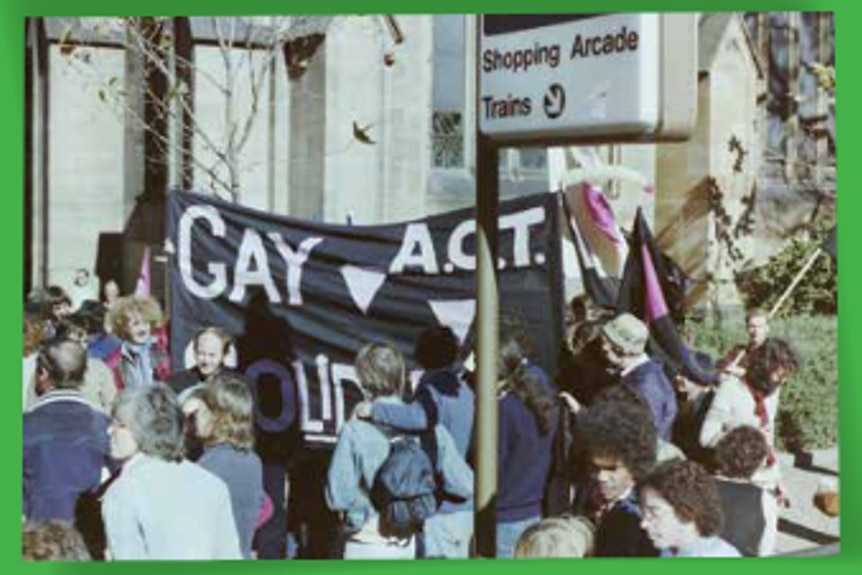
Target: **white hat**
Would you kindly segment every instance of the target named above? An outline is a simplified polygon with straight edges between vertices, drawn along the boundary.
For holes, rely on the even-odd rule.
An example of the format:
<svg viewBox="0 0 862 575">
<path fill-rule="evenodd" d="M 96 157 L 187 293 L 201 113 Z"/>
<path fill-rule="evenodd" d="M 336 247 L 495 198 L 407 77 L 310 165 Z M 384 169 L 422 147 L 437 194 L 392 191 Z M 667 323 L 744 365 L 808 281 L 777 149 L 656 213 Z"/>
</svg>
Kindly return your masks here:
<svg viewBox="0 0 862 575">
<path fill-rule="evenodd" d="M 601 330 L 606 339 L 625 353 L 629 355 L 637 355 L 644 352 L 649 335 L 649 331 L 646 325 L 640 320 L 631 314 L 627 313 L 623 313 L 606 323 Z"/>
</svg>

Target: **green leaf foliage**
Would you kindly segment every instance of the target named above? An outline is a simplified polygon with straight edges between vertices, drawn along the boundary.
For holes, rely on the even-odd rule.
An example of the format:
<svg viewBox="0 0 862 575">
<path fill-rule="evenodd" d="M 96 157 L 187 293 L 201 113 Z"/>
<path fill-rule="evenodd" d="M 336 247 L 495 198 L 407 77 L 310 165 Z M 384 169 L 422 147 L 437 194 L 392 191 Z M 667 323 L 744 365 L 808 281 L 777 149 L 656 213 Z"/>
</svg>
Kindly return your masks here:
<svg viewBox="0 0 862 575">
<path fill-rule="evenodd" d="M 787 246 L 772 258 L 763 266 L 739 273 L 736 277 L 737 286 L 745 296 L 748 307 L 759 307 L 769 311 L 791 284 L 798 273 L 827 236 L 834 222 L 823 221 L 809 239 L 792 239 Z M 833 315 L 837 313 L 837 263 L 829 254 L 821 253 L 777 313 L 780 317 L 804 314 L 824 314 Z"/>
</svg>

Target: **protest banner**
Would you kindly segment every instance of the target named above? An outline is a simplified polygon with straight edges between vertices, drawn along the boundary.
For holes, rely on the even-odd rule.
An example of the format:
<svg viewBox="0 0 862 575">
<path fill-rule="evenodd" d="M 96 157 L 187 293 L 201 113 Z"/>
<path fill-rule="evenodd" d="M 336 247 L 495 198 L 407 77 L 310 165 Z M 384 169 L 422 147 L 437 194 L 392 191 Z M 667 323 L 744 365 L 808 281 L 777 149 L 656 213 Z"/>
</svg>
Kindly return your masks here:
<svg viewBox="0 0 862 575">
<path fill-rule="evenodd" d="M 465 209 L 403 223 L 368 226 L 331 225 L 269 214 L 190 192 L 173 192 L 168 203 L 168 241 L 171 246 L 170 281 L 171 356 L 174 366 L 182 366 L 195 333 L 206 325 L 220 325 L 235 337 L 239 369 L 253 377 L 252 386 L 259 395 L 269 390 L 282 398 L 283 410 L 266 408 L 266 398 L 258 396 L 257 424 L 275 433 L 298 421 L 305 443 L 332 444 L 355 403 L 362 398 L 353 367 L 354 354 L 367 342 L 383 340 L 395 344 L 406 356 L 414 385 L 420 372 L 412 356 L 414 342 L 425 328 L 436 324 L 449 325 L 464 344 L 475 315 L 475 210 Z M 536 344 L 535 361 L 553 375 L 562 332 L 562 287 L 557 195 L 544 194 L 507 201 L 500 205 L 499 281 L 502 311 L 515 311 L 527 322 Z M 281 385 L 256 385 L 264 378 Z"/>
</svg>

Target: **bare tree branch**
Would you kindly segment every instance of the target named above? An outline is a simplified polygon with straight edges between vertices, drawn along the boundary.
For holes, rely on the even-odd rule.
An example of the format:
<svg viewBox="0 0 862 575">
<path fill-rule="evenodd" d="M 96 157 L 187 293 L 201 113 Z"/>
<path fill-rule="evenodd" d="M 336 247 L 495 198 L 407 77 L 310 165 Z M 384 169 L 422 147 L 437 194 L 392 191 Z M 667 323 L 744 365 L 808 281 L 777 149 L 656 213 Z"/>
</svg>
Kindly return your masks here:
<svg viewBox="0 0 862 575">
<path fill-rule="evenodd" d="M 157 130 L 130 106 L 121 103 L 125 117 L 131 119 L 134 127 L 155 137 L 152 140 L 156 145 L 159 156 L 163 164 L 166 164 L 169 154 L 170 139 L 162 133 Z M 193 154 L 189 154 L 192 162 L 199 168 L 208 174 L 213 181 L 222 187 L 227 193 L 231 193 L 230 185 L 218 176 L 216 169 L 218 162 L 212 167 L 207 166 L 202 162 Z M 212 191 L 217 192 L 215 188 Z"/>
<path fill-rule="evenodd" d="M 144 58 L 145 74 L 154 73 L 164 76 L 167 86 L 165 94 L 157 93 L 151 82 L 143 81 L 138 88 L 158 121 L 150 124 L 115 78 L 103 78 L 90 63 L 91 53 L 82 58 L 82 51 L 69 51 L 66 60 L 80 73 L 94 81 L 100 99 L 109 105 L 137 130 L 152 137 L 155 153 L 143 160 L 149 164 L 168 165 L 171 153 L 176 153 L 178 147 L 184 158 L 207 178 L 214 193 L 238 200 L 241 174 L 260 165 L 249 158 L 245 163 L 241 155 L 251 137 L 257 117 L 263 107 L 261 99 L 265 97 L 264 83 L 271 75 L 272 65 L 281 54 L 281 43 L 289 37 L 292 18 L 284 18 L 266 27 L 232 18 L 228 21 L 215 17 L 210 19 L 224 71 L 224 78 L 177 52 L 171 38 L 165 38 L 167 18 L 152 17 L 131 17 L 123 19 L 126 25 L 126 49 Z M 190 86 L 177 74 L 180 67 L 189 70 L 223 98 L 224 134 L 218 134 L 202 124 L 202 116 L 195 112 L 188 96 Z M 165 119 L 180 125 L 182 137 L 178 145 L 159 125 Z M 205 164 L 200 151 L 213 155 L 214 162 Z M 245 103 L 237 90 L 249 90 L 250 101 Z M 189 138 L 194 142 L 194 147 L 185 145 Z M 236 49 L 244 49 L 245 53 L 237 53 Z"/>
<path fill-rule="evenodd" d="M 175 85 L 179 82 L 174 73 L 168 67 L 164 65 L 163 59 L 152 49 L 152 43 L 143 36 L 140 31 L 132 27 L 131 31 L 133 35 L 134 47 L 157 66 L 160 72 L 166 76 L 169 80 L 169 85 Z M 193 70 L 211 83 L 211 85 L 224 94 L 229 88 L 223 84 L 214 76 L 209 73 L 201 66 L 197 66 L 192 62 L 174 53 L 177 62 Z"/>
</svg>

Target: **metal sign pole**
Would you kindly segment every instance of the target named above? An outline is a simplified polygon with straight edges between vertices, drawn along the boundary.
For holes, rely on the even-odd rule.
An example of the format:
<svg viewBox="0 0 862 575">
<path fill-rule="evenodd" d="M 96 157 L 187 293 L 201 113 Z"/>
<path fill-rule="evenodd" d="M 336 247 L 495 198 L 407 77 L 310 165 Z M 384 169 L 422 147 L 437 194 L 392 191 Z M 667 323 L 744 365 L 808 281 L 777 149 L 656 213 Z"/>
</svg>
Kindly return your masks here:
<svg viewBox="0 0 862 575">
<path fill-rule="evenodd" d="M 476 406 L 476 475 L 475 480 L 476 514 L 475 518 L 476 550 L 479 557 L 491 558 L 495 556 L 496 544 L 496 515 L 498 439 L 497 408 L 498 303 L 497 263 L 499 183 L 498 179 L 499 151 L 488 139 L 480 135 L 477 130 L 476 166 L 477 244 L 477 281 Z"/>
<path fill-rule="evenodd" d="M 502 146 L 525 145 L 544 147 L 555 144 L 613 143 L 688 139 L 695 126 L 697 96 L 697 14 L 629 14 L 479 15 L 476 20 L 476 178 L 477 266 L 476 417 L 475 536 L 477 554 L 481 557 L 495 557 L 498 441 L 497 410 L 498 303 L 497 256 L 499 181 L 499 151 Z"/>
</svg>

